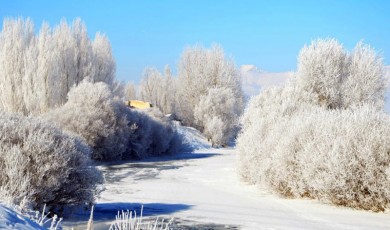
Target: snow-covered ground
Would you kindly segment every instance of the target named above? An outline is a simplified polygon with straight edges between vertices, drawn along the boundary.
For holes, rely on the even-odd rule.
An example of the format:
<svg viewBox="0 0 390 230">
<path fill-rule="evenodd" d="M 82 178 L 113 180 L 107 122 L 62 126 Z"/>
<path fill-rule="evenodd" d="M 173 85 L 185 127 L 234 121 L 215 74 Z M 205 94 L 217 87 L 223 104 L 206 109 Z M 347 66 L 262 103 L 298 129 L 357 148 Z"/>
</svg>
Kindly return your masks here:
<svg viewBox="0 0 390 230">
<path fill-rule="evenodd" d="M 40 229 L 44 229 L 36 223 L 12 209 L 9 208 L 1 204 L 0 205 L 0 229 L 6 229 L 11 230 L 9 229 L 20 230 L 29 230 L 34 229 L 38 230 Z"/>
<path fill-rule="evenodd" d="M 163 216 L 167 219 L 174 217 L 179 222 L 197 226 L 213 226 L 213 229 L 237 228 L 244 229 L 390 229 L 390 213 L 375 213 L 322 204 L 311 200 L 294 200 L 284 199 L 271 194 L 260 188 L 248 185 L 240 181 L 236 170 L 237 154 L 234 149 L 207 149 L 199 150 L 192 154 L 182 154 L 172 157 L 157 158 L 141 162 L 133 162 L 117 165 L 103 166 L 107 180 L 106 187 L 98 200 L 95 210 L 95 229 L 106 229 L 119 209 L 139 210 L 143 203 L 145 216 Z M 74 229 L 82 229 L 86 226 L 79 225 Z M 87 214 L 85 219 L 82 223 L 86 224 Z"/>
<path fill-rule="evenodd" d="M 235 149 L 214 149 L 208 148 L 189 153 L 184 153 L 173 156 L 150 159 L 145 161 L 131 162 L 100 166 L 106 177 L 105 189 L 98 198 L 94 214 L 94 225 L 96 230 L 107 229 L 119 210 L 136 210 L 138 215 L 142 204 L 144 208 L 144 214 L 146 221 L 155 219 L 157 215 L 166 219 L 175 218 L 175 226 L 183 229 L 307 229 L 390 229 L 390 213 L 375 213 L 328 205 L 311 200 L 296 200 L 284 199 L 269 193 L 264 189 L 242 183 L 236 171 L 237 155 Z M 0 204 L 0 229 L 38 229 L 38 225 L 8 208 Z M 64 229 L 86 229 L 89 212 L 76 213 L 66 218 L 63 223 Z M 208 147 L 207 143 L 196 130 L 189 128 L 181 128 L 181 132 L 185 135 L 186 141 L 191 142 L 193 147 Z"/>
</svg>

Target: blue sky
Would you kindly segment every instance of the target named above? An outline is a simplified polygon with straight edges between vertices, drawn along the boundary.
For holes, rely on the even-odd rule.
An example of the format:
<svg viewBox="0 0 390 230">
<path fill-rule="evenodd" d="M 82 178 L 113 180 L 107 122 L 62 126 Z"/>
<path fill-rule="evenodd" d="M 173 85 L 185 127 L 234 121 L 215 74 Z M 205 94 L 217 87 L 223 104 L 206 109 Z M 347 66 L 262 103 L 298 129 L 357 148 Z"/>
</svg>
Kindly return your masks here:
<svg viewBox="0 0 390 230">
<path fill-rule="evenodd" d="M 253 64 L 261 69 L 272 72 L 292 71 L 296 69 L 296 58 L 300 49 L 313 39 L 321 37 L 335 37 L 350 50 L 361 38 L 382 53 L 386 64 L 390 64 L 390 1 L 362 0 L 347 1 L 337 0 L 318 0 L 314 1 L 292 0 L 222 1 L 175 1 L 171 0 L 161 1 L 94 1 L 90 0 L 46 1 L 38 0 L 32 1 L 0 0 L 0 17 L 30 17 L 35 23 L 37 31 L 43 20 L 52 25 L 58 24 L 63 17 L 69 21 L 79 16 L 86 24 L 91 38 L 98 31 L 105 33 L 110 38 L 117 64 L 117 76 L 119 80 L 138 82 L 145 67 L 152 66 L 162 70 L 165 64 L 169 64 L 174 71 L 181 53 L 186 46 L 201 44 L 207 47 L 214 43 L 221 44 L 227 55 L 233 58 L 238 66 L 245 64 Z"/>
</svg>

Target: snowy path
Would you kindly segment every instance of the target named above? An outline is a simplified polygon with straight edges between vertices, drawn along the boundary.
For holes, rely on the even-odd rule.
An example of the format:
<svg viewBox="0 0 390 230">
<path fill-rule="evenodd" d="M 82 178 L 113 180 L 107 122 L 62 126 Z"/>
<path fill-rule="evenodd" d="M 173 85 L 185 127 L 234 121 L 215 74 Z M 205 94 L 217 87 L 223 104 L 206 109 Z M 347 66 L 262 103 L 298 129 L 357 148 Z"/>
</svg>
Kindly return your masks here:
<svg viewBox="0 0 390 230">
<path fill-rule="evenodd" d="M 320 204 L 316 201 L 306 200 L 291 200 L 279 198 L 253 186 L 249 186 L 239 181 L 236 170 L 236 153 L 231 149 L 211 149 L 189 154 L 185 154 L 175 157 L 150 160 L 102 167 L 105 172 L 107 181 L 106 188 L 98 199 L 95 214 L 96 229 L 107 229 L 105 221 L 113 220 L 118 209 L 139 209 L 140 205 L 144 204 L 144 215 L 149 216 L 153 215 L 158 216 L 174 217 L 180 222 L 185 222 L 193 224 L 213 223 L 212 228 L 217 229 L 323 229 L 390 229 L 390 213 L 374 213 Z"/>
</svg>

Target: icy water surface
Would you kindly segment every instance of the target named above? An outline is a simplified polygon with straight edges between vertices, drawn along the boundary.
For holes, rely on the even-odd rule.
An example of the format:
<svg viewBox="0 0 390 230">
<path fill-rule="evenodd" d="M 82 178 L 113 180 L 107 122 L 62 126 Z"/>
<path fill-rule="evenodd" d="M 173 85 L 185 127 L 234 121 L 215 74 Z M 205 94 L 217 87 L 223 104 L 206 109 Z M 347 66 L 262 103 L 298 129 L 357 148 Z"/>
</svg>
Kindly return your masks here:
<svg viewBox="0 0 390 230">
<path fill-rule="evenodd" d="M 102 193 L 102 197 L 106 193 L 111 197 L 116 195 L 121 196 L 125 193 L 128 195 L 137 193 L 138 189 L 133 193 L 132 184 L 136 184 L 143 181 L 148 181 L 159 180 L 159 175 L 164 171 L 171 170 L 175 171 L 181 168 L 189 166 L 189 161 L 192 161 L 210 157 L 218 156 L 218 154 L 212 153 L 209 154 L 205 153 L 200 154 L 196 153 L 185 153 L 174 156 L 155 158 L 143 161 L 137 161 L 107 164 L 99 166 L 100 170 L 104 173 L 105 179 L 105 187 Z M 129 202 L 125 200 L 122 202 L 104 202 L 100 203 L 99 199 L 94 209 L 94 224 L 95 230 L 108 229 L 118 211 L 125 210 L 135 211 L 139 215 L 143 206 L 143 223 L 153 223 L 158 216 L 160 221 L 164 218 L 164 223 L 168 222 L 173 218 L 172 222 L 170 225 L 172 229 L 185 230 L 199 229 L 203 230 L 220 229 L 239 229 L 238 226 L 219 224 L 215 224 L 211 222 L 201 222 L 183 218 L 176 218 L 174 213 L 186 210 L 191 209 L 193 205 L 185 204 L 165 203 Z M 75 213 L 66 219 L 62 225 L 66 228 L 73 228 L 74 230 L 86 228 L 90 213 L 86 211 L 85 212 Z M 165 186 L 171 186 L 167 182 Z"/>
</svg>

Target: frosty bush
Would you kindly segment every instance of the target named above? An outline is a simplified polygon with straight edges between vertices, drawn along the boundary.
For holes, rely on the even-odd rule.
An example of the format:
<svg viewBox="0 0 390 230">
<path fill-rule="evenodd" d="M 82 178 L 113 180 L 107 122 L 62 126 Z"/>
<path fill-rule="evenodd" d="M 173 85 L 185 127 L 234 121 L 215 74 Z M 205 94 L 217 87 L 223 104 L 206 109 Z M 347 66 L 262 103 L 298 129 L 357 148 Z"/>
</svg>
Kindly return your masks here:
<svg viewBox="0 0 390 230">
<path fill-rule="evenodd" d="M 65 206 L 80 205 L 88 204 L 94 201 L 94 197 L 97 183 L 101 182 L 102 178 L 102 174 L 92 166 L 89 158 L 90 150 L 86 144 L 79 139 L 69 135 L 43 120 L 15 115 L 8 115 L 1 112 L 0 117 L 0 199 L 18 205 L 29 206 L 34 209 L 38 209 L 46 203 L 51 209 L 59 209 Z"/>
<path fill-rule="evenodd" d="M 118 160 L 122 159 L 122 154 L 126 151 L 132 130 L 128 123 L 127 110 L 123 102 L 115 100 L 111 91 L 107 85 L 103 83 L 91 83 L 87 81 L 83 81 L 79 86 L 72 88 L 68 95 L 68 102 L 61 107 L 51 111 L 45 115 L 48 119 L 59 124 L 64 129 L 75 133 L 85 139 L 88 144 L 93 150 L 92 159 L 96 160 L 107 161 Z"/>
<path fill-rule="evenodd" d="M 180 148 L 182 144 L 182 141 L 180 136 L 176 130 L 174 123 L 167 118 L 157 109 L 148 109 L 150 110 L 140 111 L 134 110 L 129 118 L 130 122 L 134 128 L 130 140 L 128 152 L 126 158 L 144 158 L 149 156 L 153 156 L 176 153 Z"/>
<path fill-rule="evenodd" d="M 181 144 L 176 142 L 177 134 L 173 126 L 162 113 L 155 109 L 144 112 L 129 109 L 123 102 L 115 99 L 109 87 L 103 83 L 92 83 L 85 81 L 76 87 L 71 89 L 68 95 L 68 102 L 63 106 L 49 112 L 44 116 L 48 119 L 57 123 L 63 128 L 76 134 L 84 138 L 93 151 L 92 155 L 92 159 L 102 161 L 111 161 L 134 158 L 143 158 L 147 156 L 164 154 L 174 152 L 175 146 Z"/>
<path fill-rule="evenodd" d="M 265 167 L 265 179 L 272 188 L 285 196 L 317 198 L 324 201 L 340 205 L 377 211 L 381 211 L 389 207 L 390 201 L 390 154 L 390 117 L 383 112 L 378 112 L 371 106 L 365 106 L 352 109 L 328 111 L 321 109 L 305 112 L 292 117 L 290 121 L 283 122 L 270 134 L 278 140 L 272 149 L 272 154 L 268 154 L 268 165 L 260 163 L 259 167 Z"/>
<path fill-rule="evenodd" d="M 240 154 L 240 174 L 246 181 L 256 184 L 264 184 L 286 197 L 309 197 L 350 207 L 380 211 L 389 207 L 390 180 L 389 175 L 389 155 L 390 117 L 381 110 L 383 106 L 385 81 L 382 61 L 369 46 L 359 43 L 351 54 L 347 53 L 336 40 L 315 40 L 311 45 L 302 49 L 299 59 L 298 70 L 294 78 L 283 87 L 268 89 L 252 99 L 242 119 L 242 130 L 237 141 L 237 148 Z"/>
</svg>

